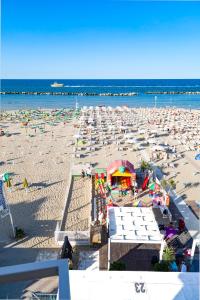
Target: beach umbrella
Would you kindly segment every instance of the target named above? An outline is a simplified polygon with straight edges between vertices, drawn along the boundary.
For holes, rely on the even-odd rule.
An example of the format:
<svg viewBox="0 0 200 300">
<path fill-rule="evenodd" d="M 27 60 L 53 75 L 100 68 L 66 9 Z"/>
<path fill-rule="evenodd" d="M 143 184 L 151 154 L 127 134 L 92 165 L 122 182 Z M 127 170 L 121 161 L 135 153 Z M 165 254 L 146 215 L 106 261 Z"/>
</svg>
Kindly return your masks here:
<svg viewBox="0 0 200 300">
<path fill-rule="evenodd" d="M 138 206 L 139 207 L 143 207 L 142 201 L 139 201 Z"/>
<path fill-rule="evenodd" d="M 138 207 L 140 201 L 137 200 L 133 202 L 133 207 Z"/>
<path fill-rule="evenodd" d="M 157 140 L 155 139 L 150 139 L 148 140 L 149 144 L 157 144 Z"/>
<path fill-rule="evenodd" d="M 23 188 L 26 189 L 28 188 L 28 182 L 26 178 L 24 178 L 23 183 Z"/>
<path fill-rule="evenodd" d="M 136 140 L 134 139 L 129 139 L 125 141 L 130 144 L 135 144 L 136 142 Z"/>
<path fill-rule="evenodd" d="M 138 131 L 139 134 L 143 134 L 147 131 L 145 129 L 141 129 L 139 130 Z"/>
<path fill-rule="evenodd" d="M 11 188 L 12 186 L 10 178 L 6 181 L 6 184 L 7 188 Z"/>
<path fill-rule="evenodd" d="M 77 143 L 79 147 L 80 146 L 84 145 L 85 142 L 81 140 L 80 139 Z"/>
<path fill-rule="evenodd" d="M 152 147 L 152 151 L 157 151 L 155 150 L 160 151 L 166 151 L 166 148 L 164 146 L 158 145 L 156 145 Z"/>
<path fill-rule="evenodd" d="M 81 138 L 81 135 L 80 134 L 76 134 L 75 133 L 74 138 L 79 139 Z"/>
<path fill-rule="evenodd" d="M 200 160 L 200 154 L 198 154 L 195 156 L 195 160 Z"/>
<path fill-rule="evenodd" d="M 3 181 L 6 182 L 9 180 L 10 176 L 10 174 L 8 173 L 4 173 L 2 177 Z"/>
</svg>

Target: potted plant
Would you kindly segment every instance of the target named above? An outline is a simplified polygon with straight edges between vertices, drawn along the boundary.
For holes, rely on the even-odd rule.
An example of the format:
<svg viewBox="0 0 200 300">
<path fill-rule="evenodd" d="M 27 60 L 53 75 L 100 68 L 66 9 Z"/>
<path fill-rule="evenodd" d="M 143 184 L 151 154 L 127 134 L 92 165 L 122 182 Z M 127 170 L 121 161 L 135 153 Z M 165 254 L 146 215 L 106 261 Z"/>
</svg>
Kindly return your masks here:
<svg viewBox="0 0 200 300">
<path fill-rule="evenodd" d="M 170 187 L 173 189 L 177 188 L 176 187 L 176 181 L 175 183 L 174 179 L 170 179 L 169 182 Z"/>
<path fill-rule="evenodd" d="M 163 260 L 154 264 L 153 269 L 154 267 L 154 271 L 166 272 L 170 271 L 170 266 L 173 261 L 175 261 L 175 253 L 173 248 L 168 246 L 164 249 L 163 254 Z"/>
<path fill-rule="evenodd" d="M 166 189 L 168 184 L 167 180 L 163 179 L 161 181 L 161 186 L 164 188 L 162 189 Z"/>
<path fill-rule="evenodd" d="M 16 227 L 15 228 L 15 235 L 16 239 L 21 239 L 25 237 L 25 233 L 23 229 Z"/>
<path fill-rule="evenodd" d="M 173 248 L 172 247 L 168 247 L 168 246 L 164 249 L 163 254 L 163 260 L 166 261 L 171 262 L 175 260 L 175 253 Z"/>
<path fill-rule="evenodd" d="M 163 272 L 168 272 L 169 270 L 169 262 L 165 261 L 163 261 L 156 263 L 154 266 L 154 271 Z"/>
</svg>

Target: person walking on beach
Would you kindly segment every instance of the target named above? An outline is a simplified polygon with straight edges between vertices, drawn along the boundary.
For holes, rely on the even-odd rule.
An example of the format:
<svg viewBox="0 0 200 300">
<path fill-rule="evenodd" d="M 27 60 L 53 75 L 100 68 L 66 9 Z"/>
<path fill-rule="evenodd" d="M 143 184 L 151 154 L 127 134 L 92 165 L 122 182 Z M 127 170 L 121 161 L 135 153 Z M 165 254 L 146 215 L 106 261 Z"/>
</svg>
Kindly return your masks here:
<svg viewBox="0 0 200 300">
<path fill-rule="evenodd" d="M 83 179 L 84 177 L 85 179 L 85 171 L 82 169 L 81 174 Z"/>
<path fill-rule="evenodd" d="M 133 196 L 135 195 L 135 187 L 133 185 L 132 188 L 131 188 Z"/>
<path fill-rule="evenodd" d="M 90 178 L 91 178 L 92 174 L 91 176 L 91 170 L 89 166 L 86 171 L 86 176 Z"/>
</svg>

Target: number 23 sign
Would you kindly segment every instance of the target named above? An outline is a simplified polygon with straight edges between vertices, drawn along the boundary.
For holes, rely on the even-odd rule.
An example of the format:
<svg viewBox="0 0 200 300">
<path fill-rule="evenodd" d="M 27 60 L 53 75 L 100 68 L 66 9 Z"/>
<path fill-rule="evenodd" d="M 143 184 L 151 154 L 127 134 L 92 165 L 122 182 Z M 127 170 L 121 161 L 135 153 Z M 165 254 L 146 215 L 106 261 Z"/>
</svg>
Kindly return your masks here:
<svg viewBox="0 0 200 300">
<path fill-rule="evenodd" d="M 135 289 L 136 293 L 145 293 L 145 291 L 146 293 L 145 284 L 141 282 L 141 283 L 136 282 L 135 285 Z"/>
<path fill-rule="evenodd" d="M 137 298 L 135 299 L 143 299 L 141 300 L 145 299 L 143 300 L 147 299 L 147 290 L 146 286 L 144 282 L 134 282 L 134 291 L 135 297 L 137 294 Z"/>
</svg>

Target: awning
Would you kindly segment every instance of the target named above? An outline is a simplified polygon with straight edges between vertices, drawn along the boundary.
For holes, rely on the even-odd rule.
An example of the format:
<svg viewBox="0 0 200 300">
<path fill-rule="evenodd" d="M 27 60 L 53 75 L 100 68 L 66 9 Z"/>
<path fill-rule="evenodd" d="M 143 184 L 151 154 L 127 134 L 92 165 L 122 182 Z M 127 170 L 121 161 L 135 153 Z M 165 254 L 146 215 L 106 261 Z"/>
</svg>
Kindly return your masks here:
<svg viewBox="0 0 200 300">
<path fill-rule="evenodd" d="M 96 168 L 95 171 L 96 174 L 100 174 L 104 173 L 106 177 L 107 171 L 105 168 Z"/>
<path fill-rule="evenodd" d="M 112 177 L 115 176 L 121 177 L 119 176 L 128 177 L 132 177 L 132 173 L 131 173 L 127 171 L 126 171 L 122 173 L 118 170 L 112 174 Z"/>
</svg>

